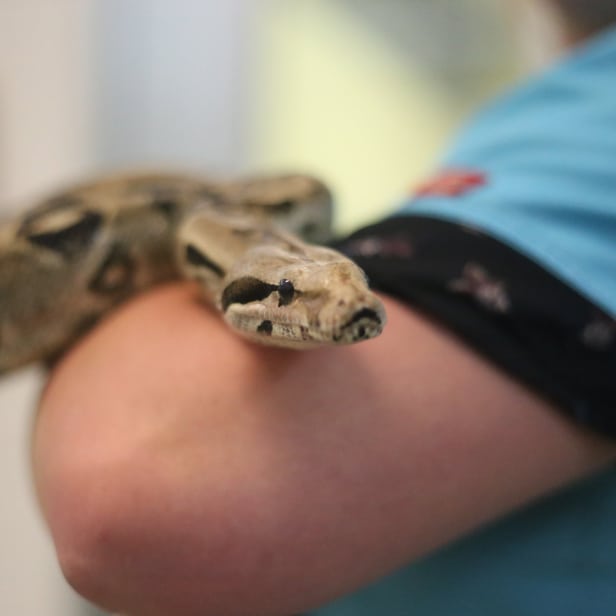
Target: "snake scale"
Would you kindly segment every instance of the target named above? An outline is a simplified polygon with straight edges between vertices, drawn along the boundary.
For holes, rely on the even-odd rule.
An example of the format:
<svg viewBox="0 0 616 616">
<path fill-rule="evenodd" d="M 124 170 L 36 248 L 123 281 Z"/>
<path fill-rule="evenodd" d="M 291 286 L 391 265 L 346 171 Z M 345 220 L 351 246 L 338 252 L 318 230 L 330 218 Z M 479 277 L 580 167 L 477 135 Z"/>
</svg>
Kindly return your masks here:
<svg viewBox="0 0 616 616">
<path fill-rule="evenodd" d="M 316 244 L 330 240 L 331 198 L 326 185 L 306 175 L 283 175 L 216 181 L 180 174 L 142 174 L 106 176 L 50 196 L 19 217 L 0 224 L 0 374 L 35 361 L 52 361 L 117 304 L 157 284 L 180 278 L 196 281 L 204 298 L 218 309 L 234 331 L 256 342 L 300 349 L 321 345 L 350 343 L 378 336 L 386 320 L 382 303 L 369 289 L 364 274 L 354 263 L 337 251 Z"/>
</svg>

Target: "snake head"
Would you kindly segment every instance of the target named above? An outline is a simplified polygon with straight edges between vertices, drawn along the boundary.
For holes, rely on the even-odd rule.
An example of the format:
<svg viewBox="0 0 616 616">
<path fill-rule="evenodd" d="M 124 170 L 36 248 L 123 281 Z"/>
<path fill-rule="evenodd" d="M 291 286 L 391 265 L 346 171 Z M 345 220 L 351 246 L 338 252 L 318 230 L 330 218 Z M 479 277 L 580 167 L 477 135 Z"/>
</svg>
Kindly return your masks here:
<svg viewBox="0 0 616 616">
<path fill-rule="evenodd" d="M 299 244 L 294 251 L 287 246 L 261 246 L 253 248 L 237 261 L 229 272 L 219 300 L 219 305 L 227 322 L 236 330 L 252 340 L 271 345 L 295 348 L 309 348 L 314 346 L 347 344 L 369 339 L 381 334 L 386 319 L 383 304 L 369 288 L 363 271 L 351 261 L 337 252 L 327 248 L 311 246 L 304 251 Z"/>
</svg>

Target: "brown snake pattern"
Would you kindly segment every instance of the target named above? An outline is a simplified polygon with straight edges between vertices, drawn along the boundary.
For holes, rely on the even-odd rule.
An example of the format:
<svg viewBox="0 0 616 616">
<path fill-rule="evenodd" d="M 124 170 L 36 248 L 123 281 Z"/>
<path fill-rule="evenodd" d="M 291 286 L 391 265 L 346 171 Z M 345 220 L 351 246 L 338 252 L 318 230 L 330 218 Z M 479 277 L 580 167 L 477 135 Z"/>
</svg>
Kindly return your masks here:
<svg viewBox="0 0 616 616">
<path fill-rule="evenodd" d="M 219 309 L 225 321 L 239 334 L 260 343 L 302 349 L 325 344 L 345 344 L 374 337 L 380 333 L 386 320 L 382 303 L 368 288 L 364 274 L 352 261 L 332 249 L 317 245 L 330 239 L 331 200 L 329 191 L 322 182 L 305 175 L 268 176 L 227 181 L 212 181 L 188 175 L 159 173 L 110 176 L 80 185 L 48 197 L 21 217 L 0 224 L 0 374 L 36 360 L 52 360 L 111 309 L 130 297 L 159 283 L 183 277 L 197 282 L 204 298 Z"/>
</svg>

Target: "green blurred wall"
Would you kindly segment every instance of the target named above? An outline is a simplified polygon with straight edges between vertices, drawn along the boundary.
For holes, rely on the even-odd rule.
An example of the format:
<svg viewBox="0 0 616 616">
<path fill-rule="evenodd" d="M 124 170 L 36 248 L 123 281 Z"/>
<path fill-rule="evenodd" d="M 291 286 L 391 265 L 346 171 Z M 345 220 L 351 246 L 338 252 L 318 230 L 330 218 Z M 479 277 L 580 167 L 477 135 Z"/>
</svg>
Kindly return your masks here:
<svg viewBox="0 0 616 616">
<path fill-rule="evenodd" d="M 510 25 L 500 0 L 324 0 L 268 0 L 259 5 L 259 52 L 254 62 L 252 91 L 256 92 L 250 166 L 266 169 L 300 168 L 315 172 L 331 183 L 338 199 L 337 226 L 343 231 L 368 221 L 391 208 L 418 181 L 429 172 L 452 132 L 472 107 L 515 75 L 518 69 Z"/>
</svg>

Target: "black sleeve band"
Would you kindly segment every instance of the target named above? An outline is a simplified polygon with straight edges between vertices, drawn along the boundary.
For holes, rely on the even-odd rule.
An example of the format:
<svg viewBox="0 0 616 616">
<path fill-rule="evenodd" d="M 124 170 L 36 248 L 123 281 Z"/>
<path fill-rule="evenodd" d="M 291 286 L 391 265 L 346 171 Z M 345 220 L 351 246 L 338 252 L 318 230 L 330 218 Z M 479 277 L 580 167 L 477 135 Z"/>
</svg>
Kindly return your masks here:
<svg viewBox="0 0 616 616">
<path fill-rule="evenodd" d="M 616 320 L 533 261 L 497 240 L 473 228 L 442 220 L 419 216 L 394 217 L 361 230 L 338 242 L 335 247 L 349 256 L 366 272 L 374 288 L 405 301 L 435 318 L 512 375 L 554 402 L 575 421 L 604 434 L 616 437 Z"/>
</svg>

